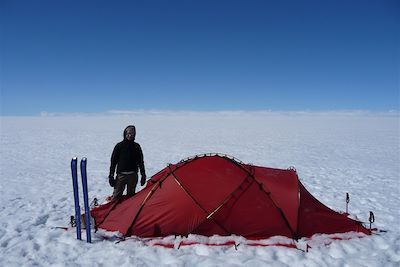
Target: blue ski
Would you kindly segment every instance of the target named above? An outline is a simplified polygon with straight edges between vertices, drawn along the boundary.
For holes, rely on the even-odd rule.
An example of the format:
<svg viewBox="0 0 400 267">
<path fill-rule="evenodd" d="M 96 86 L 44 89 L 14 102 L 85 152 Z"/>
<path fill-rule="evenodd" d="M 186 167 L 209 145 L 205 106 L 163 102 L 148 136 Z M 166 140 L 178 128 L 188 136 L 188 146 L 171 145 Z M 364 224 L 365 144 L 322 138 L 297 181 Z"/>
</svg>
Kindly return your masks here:
<svg viewBox="0 0 400 267">
<path fill-rule="evenodd" d="M 80 222 L 81 216 L 80 212 L 79 197 L 78 189 L 77 170 L 77 159 L 75 156 L 71 161 L 72 180 L 73 184 L 74 199 L 75 207 L 75 215 L 76 227 L 77 239 L 81 241 L 81 220 Z"/>
<path fill-rule="evenodd" d="M 83 192 L 84 204 L 85 212 L 86 232 L 86 239 L 88 243 L 91 243 L 91 238 L 90 213 L 88 195 L 87 176 L 86 167 L 87 163 L 87 159 L 83 158 L 80 165 L 81 169 L 81 173 Z"/>
</svg>

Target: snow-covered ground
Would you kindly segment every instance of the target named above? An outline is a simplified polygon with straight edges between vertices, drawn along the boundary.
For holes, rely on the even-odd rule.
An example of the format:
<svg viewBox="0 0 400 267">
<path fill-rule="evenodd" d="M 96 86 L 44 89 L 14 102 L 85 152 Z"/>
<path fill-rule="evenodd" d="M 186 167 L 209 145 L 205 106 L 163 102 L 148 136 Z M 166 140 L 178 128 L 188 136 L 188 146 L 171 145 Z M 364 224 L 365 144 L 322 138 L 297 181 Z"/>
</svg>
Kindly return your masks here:
<svg viewBox="0 0 400 267">
<path fill-rule="evenodd" d="M 319 113 L 231 112 L 192 113 L 188 112 L 128 112 L 123 114 L 45 116 L 39 117 L 1 117 L 0 164 L 0 266 L 400 266 L 400 130 L 398 113 L 342 112 Z M 374 211 L 376 220 L 375 227 L 388 231 L 377 235 L 334 242 L 326 246 L 318 243 L 319 237 L 315 237 L 312 249 L 307 253 L 299 250 L 283 247 L 261 247 L 239 246 L 236 250 L 233 246 L 217 247 L 197 245 L 171 249 L 147 245 L 133 239 L 118 243 L 109 240 L 103 241 L 94 236 L 94 244 L 75 240 L 75 233 L 53 228 L 67 225 L 74 211 L 70 164 L 71 157 L 88 157 L 88 172 L 89 196 L 103 198 L 111 193 L 107 178 L 110 154 L 115 144 L 122 139 L 122 131 L 127 124 L 135 124 L 137 128 L 137 139 L 144 151 L 146 168 L 149 177 L 167 165 L 198 153 L 217 152 L 232 155 L 246 163 L 279 168 L 295 167 L 302 182 L 313 195 L 326 205 L 335 210 L 345 210 L 345 192 L 351 196 L 349 211 L 363 221 L 368 221 L 369 211 Z"/>
</svg>

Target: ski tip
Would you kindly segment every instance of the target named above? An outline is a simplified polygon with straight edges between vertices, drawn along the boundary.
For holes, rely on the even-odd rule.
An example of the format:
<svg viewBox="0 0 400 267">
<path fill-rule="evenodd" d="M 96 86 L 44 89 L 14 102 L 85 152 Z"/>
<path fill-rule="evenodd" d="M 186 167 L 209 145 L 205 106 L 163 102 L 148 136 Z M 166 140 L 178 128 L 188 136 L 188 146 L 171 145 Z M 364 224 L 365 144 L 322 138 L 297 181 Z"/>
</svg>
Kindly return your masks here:
<svg viewBox="0 0 400 267">
<path fill-rule="evenodd" d="M 72 161 L 76 161 L 77 159 L 77 157 L 73 157 L 72 160 Z"/>
<path fill-rule="evenodd" d="M 87 161 L 87 159 L 88 158 L 84 157 L 80 160 L 83 161 Z"/>
</svg>

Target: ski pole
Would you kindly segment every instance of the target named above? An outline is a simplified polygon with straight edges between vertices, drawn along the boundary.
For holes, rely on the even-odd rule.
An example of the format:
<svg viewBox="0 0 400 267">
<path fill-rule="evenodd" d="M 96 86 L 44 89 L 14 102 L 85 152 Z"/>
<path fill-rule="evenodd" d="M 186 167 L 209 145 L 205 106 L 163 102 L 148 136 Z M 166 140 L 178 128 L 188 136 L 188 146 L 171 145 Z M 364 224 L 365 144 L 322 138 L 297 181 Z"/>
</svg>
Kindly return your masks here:
<svg viewBox="0 0 400 267">
<path fill-rule="evenodd" d="M 91 243 L 90 214 L 89 204 L 88 195 L 87 176 L 86 167 L 87 160 L 88 159 L 85 158 L 81 159 L 81 163 L 80 168 L 81 166 L 81 174 L 83 191 L 84 203 L 85 211 L 86 231 L 86 238 L 88 243 Z"/>
<path fill-rule="evenodd" d="M 74 197 L 75 211 L 76 225 L 76 229 L 77 239 L 81 241 L 81 224 L 79 198 L 78 188 L 77 173 L 77 159 L 75 156 L 71 161 L 71 169 L 72 175 L 73 189 Z"/>
</svg>

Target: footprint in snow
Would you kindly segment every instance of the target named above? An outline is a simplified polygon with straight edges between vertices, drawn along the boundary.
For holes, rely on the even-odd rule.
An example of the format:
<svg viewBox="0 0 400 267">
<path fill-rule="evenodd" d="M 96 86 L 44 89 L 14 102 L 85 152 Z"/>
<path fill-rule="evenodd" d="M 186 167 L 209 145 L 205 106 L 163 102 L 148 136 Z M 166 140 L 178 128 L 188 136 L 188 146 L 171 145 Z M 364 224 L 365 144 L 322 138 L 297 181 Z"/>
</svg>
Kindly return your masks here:
<svg viewBox="0 0 400 267">
<path fill-rule="evenodd" d="M 49 217 L 49 215 L 42 215 L 44 216 L 39 216 L 36 220 L 33 225 L 36 226 L 42 225 L 46 223 Z"/>
</svg>

